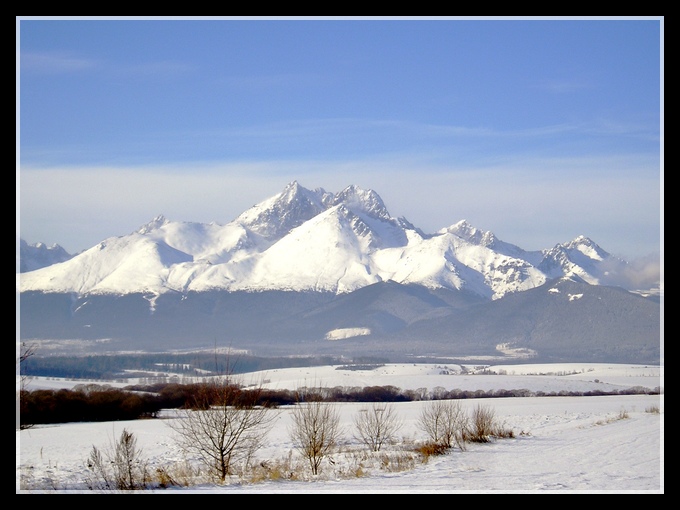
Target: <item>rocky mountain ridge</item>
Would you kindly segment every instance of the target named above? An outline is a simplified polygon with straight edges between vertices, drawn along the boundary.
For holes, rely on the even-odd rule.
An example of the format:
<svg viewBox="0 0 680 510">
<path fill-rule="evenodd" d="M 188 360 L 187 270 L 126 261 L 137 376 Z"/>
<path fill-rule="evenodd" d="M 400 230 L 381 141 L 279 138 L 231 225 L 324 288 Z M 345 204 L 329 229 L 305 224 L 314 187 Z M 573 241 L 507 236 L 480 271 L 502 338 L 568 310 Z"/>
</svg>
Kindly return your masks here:
<svg viewBox="0 0 680 510">
<path fill-rule="evenodd" d="M 375 283 L 391 281 L 437 289 L 463 290 L 491 300 L 542 285 L 550 279 L 565 276 L 576 276 L 593 285 L 606 284 L 607 278 L 626 267 L 627 262 L 610 255 L 585 235 L 541 251 L 527 251 L 499 239 L 491 232 L 480 230 L 463 220 L 432 234 L 425 233 L 405 219 L 391 216 L 378 193 L 352 185 L 334 194 L 319 188 L 310 191 L 293 180 L 282 192 L 259 203 L 224 225 L 170 221 L 160 215 L 130 234 L 106 239 L 95 246 L 60 263 L 22 273 L 18 281 L 18 291 L 65 292 L 80 295 L 146 293 L 155 295 L 219 290 L 232 291 L 262 291 L 275 290 L 347 293 Z"/>
</svg>

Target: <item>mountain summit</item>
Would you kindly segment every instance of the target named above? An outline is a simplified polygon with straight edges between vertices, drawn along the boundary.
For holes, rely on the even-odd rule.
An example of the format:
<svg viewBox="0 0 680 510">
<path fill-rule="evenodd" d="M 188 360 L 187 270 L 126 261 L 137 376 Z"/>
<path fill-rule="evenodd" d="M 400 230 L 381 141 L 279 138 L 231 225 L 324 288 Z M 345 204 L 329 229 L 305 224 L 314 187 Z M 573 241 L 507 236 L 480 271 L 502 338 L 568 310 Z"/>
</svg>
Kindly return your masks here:
<svg viewBox="0 0 680 510">
<path fill-rule="evenodd" d="M 334 194 L 319 188 L 310 191 L 294 180 L 279 193 L 255 205 L 224 225 L 168 221 L 162 214 L 128 235 L 109 238 L 65 261 L 23 273 L 18 280 L 18 290 L 58 293 L 123 295 L 137 293 L 159 296 L 163 294 L 214 291 L 320 291 L 338 294 L 350 292 L 375 283 L 391 281 L 404 284 L 417 284 L 432 289 L 447 289 L 465 291 L 484 299 L 495 300 L 506 295 L 535 288 L 556 277 L 575 276 L 590 284 L 599 285 L 606 272 L 626 263 L 607 253 L 591 240 L 583 236 L 545 250 L 527 251 L 498 239 L 493 233 L 480 230 L 463 220 L 433 234 L 425 234 L 405 219 L 392 217 L 377 192 L 352 185 Z"/>
<path fill-rule="evenodd" d="M 309 220 L 327 208 L 326 203 L 331 200 L 331 194 L 327 193 L 322 189 L 311 191 L 299 185 L 297 181 L 293 181 L 286 186 L 282 192 L 257 204 L 237 217 L 235 222 L 268 239 L 278 240 L 291 230 Z"/>
</svg>

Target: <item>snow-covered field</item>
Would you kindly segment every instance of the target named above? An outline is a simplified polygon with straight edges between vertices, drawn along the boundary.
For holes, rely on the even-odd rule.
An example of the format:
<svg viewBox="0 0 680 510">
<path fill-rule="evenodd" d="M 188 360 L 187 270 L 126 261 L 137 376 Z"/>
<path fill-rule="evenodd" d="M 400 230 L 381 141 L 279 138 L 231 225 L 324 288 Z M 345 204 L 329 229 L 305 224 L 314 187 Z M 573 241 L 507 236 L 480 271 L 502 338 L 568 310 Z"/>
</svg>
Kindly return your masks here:
<svg viewBox="0 0 680 510">
<path fill-rule="evenodd" d="M 155 491 L 159 493 L 214 492 L 338 493 L 523 492 L 664 492 L 664 420 L 663 367 L 607 364 L 511 365 L 485 367 L 468 367 L 421 364 L 390 364 L 371 370 L 338 370 L 337 366 L 274 370 L 243 375 L 243 383 L 275 388 L 393 386 L 403 389 L 436 388 L 469 390 L 522 389 L 547 392 L 600 390 L 613 391 L 636 387 L 661 388 L 661 395 L 568 396 L 467 399 L 459 401 L 467 412 L 480 404 L 492 409 L 497 420 L 515 433 L 515 437 L 484 444 L 470 444 L 464 452 L 454 448 L 449 453 L 395 469 L 398 459 L 408 458 L 409 447 L 426 438 L 418 425 L 420 413 L 427 401 L 392 403 L 403 426 L 399 431 L 400 444 L 385 451 L 391 461 L 382 463 L 369 460 L 353 435 L 353 418 L 368 404 L 356 403 L 336 404 L 344 430 L 342 443 L 332 457 L 323 461 L 321 474 L 257 481 L 235 477 L 223 485 L 201 483 Z M 86 462 L 93 446 L 105 451 L 124 429 L 134 434 L 144 457 L 151 466 L 178 465 L 188 460 L 175 441 L 173 429 L 167 424 L 176 419 L 174 412 L 165 411 L 160 419 L 96 423 L 74 423 L 36 427 L 16 432 L 16 493 L 87 491 L 83 481 L 88 472 Z M 286 407 L 276 410 L 276 424 L 267 437 L 266 445 L 257 452 L 257 460 L 273 465 L 296 466 L 300 474 L 308 468 L 290 440 L 291 411 Z M 28 388 L 71 387 L 83 381 L 32 379 Z"/>
</svg>

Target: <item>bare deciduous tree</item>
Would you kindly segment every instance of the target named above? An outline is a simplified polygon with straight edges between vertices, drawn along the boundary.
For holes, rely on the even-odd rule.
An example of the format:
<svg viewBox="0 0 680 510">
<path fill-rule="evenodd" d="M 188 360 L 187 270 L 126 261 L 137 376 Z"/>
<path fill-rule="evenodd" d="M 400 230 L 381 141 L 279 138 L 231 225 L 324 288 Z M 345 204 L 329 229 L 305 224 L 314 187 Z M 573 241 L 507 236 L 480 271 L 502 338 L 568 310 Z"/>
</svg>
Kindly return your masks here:
<svg viewBox="0 0 680 510">
<path fill-rule="evenodd" d="M 191 409 L 182 409 L 177 420 L 173 420 L 169 425 L 178 435 L 178 443 L 187 451 L 197 454 L 206 467 L 222 482 L 233 473 L 235 466 L 240 463 L 247 465 L 253 454 L 264 442 L 274 423 L 276 416 L 275 411 L 265 406 L 258 405 L 259 390 L 235 391 L 236 386 L 230 384 L 228 378 L 221 378 L 219 382 L 215 382 L 206 386 L 203 394 L 197 397 Z"/>
<path fill-rule="evenodd" d="M 28 378 L 22 371 L 22 368 L 25 364 L 26 360 L 35 355 L 37 348 L 35 344 L 27 344 L 23 341 L 19 347 L 19 354 L 17 357 L 16 367 L 19 384 L 19 390 L 16 395 L 16 426 L 20 429 L 25 429 L 33 427 L 33 424 L 21 423 L 20 416 L 21 412 L 24 407 L 24 399 L 22 398 L 26 389 Z"/>
<path fill-rule="evenodd" d="M 35 344 L 28 345 L 24 342 L 22 342 L 21 347 L 19 358 L 19 362 L 21 363 L 35 354 L 37 348 Z"/>
<path fill-rule="evenodd" d="M 370 407 L 361 409 L 354 419 L 356 431 L 355 437 L 374 452 L 380 451 L 383 445 L 396 439 L 396 434 L 403 424 L 397 415 L 394 406 L 390 404 L 373 403 Z"/>
<path fill-rule="evenodd" d="M 452 448 L 454 444 L 464 451 L 465 447 L 465 438 L 467 437 L 469 428 L 469 419 L 463 410 L 460 401 L 456 400 L 436 400 L 428 403 L 421 412 L 419 422 L 419 426 L 427 435 L 430 441 L 448 448 Z"/>
<path fill-rule="evenodd" d="M 340 426 L 340 414 L 334 405 L 318 400 L 297 403 L 292 411 L 293 423 L 290 432 L 290 436 L 294 445 L 309 462 L 313 474 L 318 475 L 321 461 L 333 451 L 342 433 Z"/>
</svg>

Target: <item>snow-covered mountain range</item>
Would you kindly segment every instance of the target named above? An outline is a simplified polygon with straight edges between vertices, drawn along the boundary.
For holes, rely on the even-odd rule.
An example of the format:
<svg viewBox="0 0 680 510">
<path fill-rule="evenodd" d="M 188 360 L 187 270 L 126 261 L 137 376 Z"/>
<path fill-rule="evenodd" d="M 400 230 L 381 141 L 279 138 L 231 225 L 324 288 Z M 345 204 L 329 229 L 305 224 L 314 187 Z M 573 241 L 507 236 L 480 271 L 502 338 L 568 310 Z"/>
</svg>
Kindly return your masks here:
<svg viewBox="0 0 680 510">
<path fill-rule="evenodd" d="M 321 355 L 399 360 L 446 359 L 506 360 L 521 357 L 544 361 L 637 362 L 658 363 L 663 356 L 660 347 L 660 302 L 657 297 L 610 284 L 628 263 L 610 255 L 585 236 L 540 251 L 526 251 L 462 221 L 428 235 L 403 218 L 393 218 L 376 192 L 351 185 L 338 193 L 307 189 L 292 181 L 282 192 L 251 207 L 228 224 L 173 222 L 160 215 L 131 234 L 106 239 L 89 249 L 45 267 L 31 265 L 30 256 L 45 249 L 21 250 L 27 267 L 38 268 L 16 275 L 20 301 L 20 337 L 52 353 L 81 354 L 209 349 L 222 345 L 263 356 Z"/>
<path fill-rule="evenodd" d="M 19 272 L 22 273 L 35 270 L 68 260 L 74 256 L 69 254 L 64 248 L 57 244 L 48 246 L 43 243 L 28 244 L 25 240 L 20 239 L 19 254 Z"/>
<path fill-rule="evenodd" d="M 22 272 L 17 281 L 17 290 L 88 295 L 143 293 L 147 295 L 178 294 L 213 291 L 318 291 L 343 294 L 380 282 L 415 284 L 431 289 L 448 289 L 464 291 L 488 300 L 496 300 L 506 295 L 535 288 L 554 278 L 574 276 L 591 285 L 605 284 L 608 276 L 624 269 L 627 263 L 609 254 L 587 237 L 580 236 L 569 242 L 538 251 L 528 251 L 498 239 L 493 233 L 475 228 L 464 220 L 428 235 L 402 217 L 392 217 L 377 192 L 352 185 L 335 194 L 322 189 L 308 190 L 294 180 L 279 193 L 257 204 L 226 224 L 178 222 L 159 216 L 130 234 L 106 239 L 95 246 L 72 257 L 67 255 L 44 267 L 31 263 L 31 253 L 22 249 Z"/>
</svg>

